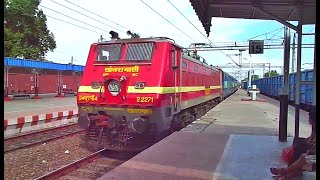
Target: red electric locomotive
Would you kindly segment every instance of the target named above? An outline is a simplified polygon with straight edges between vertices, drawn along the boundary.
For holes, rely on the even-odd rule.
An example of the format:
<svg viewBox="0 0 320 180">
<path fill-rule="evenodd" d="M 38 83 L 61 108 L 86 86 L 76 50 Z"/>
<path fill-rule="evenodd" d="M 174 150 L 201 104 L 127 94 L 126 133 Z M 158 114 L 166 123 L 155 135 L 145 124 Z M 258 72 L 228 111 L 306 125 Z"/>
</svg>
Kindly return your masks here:
<svg viewBox="0 0 320 180">
<path fill-rule="evenodd" d="M 87 128 L 87 144 L 97 143 L 101 148 L 122 151 L 140 151 L 166 136 L 169 133 L 180 129 L 200 116 L 204 114 L 222 99 L 222 71 L 207 64 L 203 61 L 198 60 L 183 52 L 183 48 L 176 44 L 172 39 L 161 37 L 143 38 L 120 39 L 92 44 L 77 96 L 80 116 L 79 121 L 80 126 Z"/>
</svg>

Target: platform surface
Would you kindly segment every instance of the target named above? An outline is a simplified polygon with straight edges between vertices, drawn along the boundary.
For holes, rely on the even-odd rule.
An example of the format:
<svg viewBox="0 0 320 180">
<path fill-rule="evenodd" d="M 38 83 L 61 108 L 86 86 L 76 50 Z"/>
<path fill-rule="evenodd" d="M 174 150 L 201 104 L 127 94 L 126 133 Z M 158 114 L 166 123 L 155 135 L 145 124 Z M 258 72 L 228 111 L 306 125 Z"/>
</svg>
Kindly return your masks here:
<svg viewBox="0 0 320 180">
<path fill-rule="evenodd" d="M 98 179 L 129 179 L 133 180 L 148 179 L 177 179 L 181 180 L 190 179 L 236 179 L 240 180 L 273 179 L 269 168 L 275 166 L 279 167 L 285 166 L 280 157 L 282 148 L 290 145 L 292 141 L 292 137 L 288 137 L 288 142 L 278 142 L 278 128 L 279 108 L 276 103 L 262 102 L 241 101 L 242 98 L 247 98 L 244 90 L 238 90 L 237 92 L 211 110 L 205 115 L 179 132 L 174 133 Z M 308 118 L 307 113 L 302 111 L 300 117 L 300 136 L 305 137 L 310 135 L 311 129 L 308 123 Z M 288 134 L 292 136 L 294 132 L 294 116 L 289 113 L 288 124 Z"/>
<path fill-rule="evenodd" d="M 5 101 L 4 104 L 4 119 L 18 118 L 21 117 L 37 115 L 56 112 L 65 111 L 76 109 L 77 109 L 76 98 L 75 96 L 69 96 L 71 97 L 67 97 L 57 98 L 55 97 L 39 99 L 17 99 L 10 101 Z"/>
<path fill-rule="evenodd" d="M 281 150 L 291 144 L 290 142 L 283 143 L 278 141 L 278 136 L 258 135 L 247 135 L 235 134 L 231 135 L 225 148 L 224 153 L 221 158 L 220 162 L 215 172 L 215 179 L 228 179 L 259 180 L 267 180 L 272 179 L 269 169 L 271 167 L 278 167 L 285 166 L 281 159 Z M 292 137 L 288 139 L 292 141 Z"/>
</svg>

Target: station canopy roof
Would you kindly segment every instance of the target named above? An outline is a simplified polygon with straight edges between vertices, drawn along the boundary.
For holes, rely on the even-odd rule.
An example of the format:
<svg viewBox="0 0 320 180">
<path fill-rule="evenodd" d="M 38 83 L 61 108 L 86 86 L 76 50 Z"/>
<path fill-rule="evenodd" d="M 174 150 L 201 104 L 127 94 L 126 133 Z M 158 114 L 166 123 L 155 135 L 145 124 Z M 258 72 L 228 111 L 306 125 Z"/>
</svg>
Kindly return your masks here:
<svg viewBox="0 0 320 180">
<path fill-rule="evenodd" d="M 316 0 L 190 0 L 191 4 L 194 9 L 206 32 L 208 37 L 210 33 L 211 21 L 212 17 L 236 18 L 245 19 L 277 20 L 277 18 L 281 19 L 284 21 L 298 21 L 299 17 L 299 7 L 302 7 L 302 24 L 315 24 L 316 20 Z"/>
</svg>

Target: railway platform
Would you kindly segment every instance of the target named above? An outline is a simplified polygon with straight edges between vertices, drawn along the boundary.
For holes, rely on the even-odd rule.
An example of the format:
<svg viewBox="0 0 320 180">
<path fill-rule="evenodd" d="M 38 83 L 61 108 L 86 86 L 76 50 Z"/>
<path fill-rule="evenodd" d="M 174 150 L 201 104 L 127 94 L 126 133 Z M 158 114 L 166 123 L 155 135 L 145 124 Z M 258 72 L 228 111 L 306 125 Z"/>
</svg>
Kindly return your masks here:
<svg viewBox="0 0 320 180">
<path fill-rule="evenodd" d="M 183 180 L 194 179 L 236 179 L 243 180 L 272 179 L 272 175 L 269 171 L 269 168 L 275 166 L 285 166 L 281 159 L 281 152 L 283 148 L 291 145 L 294 132 L 294 111 L 293 107 L 289 107 L 288 123 L 288 142 L 278 142 L 278 135 L 279 103 L 271 99 L 261 95 L 257 97 L 266 101 L 242 101 L 243 98 L 248 98 L 245 91 L 239 89 L 238 91 L 212 109 L 200 118 L 180 131 L 174 133 L 134 157 L 103 176 L 98 180 L 109 179 L 128 179 L 132 180 L 149 179 L 157 180 L 164 179 L 179 179 Z M 308 113 L 302 110 L 300 111 L 300 137 L 306 137 L 310 135 L 311 129 L 308 123 Z M 303 179 L 315 179 L 315 174 L 306 174 Z"/>
<path fill-rule="evenodd" d="M 76 102 L 76 98 L 74 97 L 56 98 L 30 99 L 19 99 L 12 101 L 4 102 L 4 136 L 7 137 L 23 133 L 27 133 L 31 131 L 41 130 L 43 129 L 52 128 L 63 125 L 77 122 L 78 112 L 78 108 Z"/>
<path fill-rule="evenodd" d="M 17 99 L 13 101 L 10 101 L 4 102 L 4 119 L 10 119 L 29 116 L 37 115 L 56 112 L 63 111 L 65 111 L 77 109 L 76 98 L 77 97 L 72 96 L 71 97 L 59 98 L 54 98 L 32 99 Z"/>
</svg>

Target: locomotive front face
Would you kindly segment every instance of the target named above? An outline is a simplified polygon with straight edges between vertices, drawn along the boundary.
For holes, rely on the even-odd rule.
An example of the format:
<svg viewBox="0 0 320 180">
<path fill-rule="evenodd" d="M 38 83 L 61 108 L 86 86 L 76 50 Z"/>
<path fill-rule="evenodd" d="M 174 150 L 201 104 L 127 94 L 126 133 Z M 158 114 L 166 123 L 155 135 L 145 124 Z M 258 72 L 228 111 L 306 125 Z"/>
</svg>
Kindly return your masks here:
<svg viewBox="0 0 320 180">
<path fill-rule="evenodd" d="M 130 43 L 100 44 L 92 46 L 89 55 L 87 63 L 77 96 L 77 101 L 79 108 L 80 115 L 79 120 L 79 125 L 88 130 L 87 134 L 89 141 L 97 143 L 106 148 L 117 150 L 141 150 L 152 141 L 153 135 L 157 131 L 155 122 L 158 118 L 156 107 L 158 106 L 157 101 L 158 95 L 154 93 L 144 93 L 145 85 L 152 86 L 158 86 L 157 73 L 152 68 L 152 58 L 155 46 L 155 42 L 141 42 L 137 43 Z"/>
</svg>

